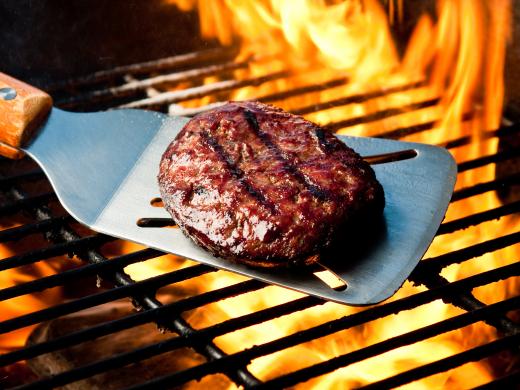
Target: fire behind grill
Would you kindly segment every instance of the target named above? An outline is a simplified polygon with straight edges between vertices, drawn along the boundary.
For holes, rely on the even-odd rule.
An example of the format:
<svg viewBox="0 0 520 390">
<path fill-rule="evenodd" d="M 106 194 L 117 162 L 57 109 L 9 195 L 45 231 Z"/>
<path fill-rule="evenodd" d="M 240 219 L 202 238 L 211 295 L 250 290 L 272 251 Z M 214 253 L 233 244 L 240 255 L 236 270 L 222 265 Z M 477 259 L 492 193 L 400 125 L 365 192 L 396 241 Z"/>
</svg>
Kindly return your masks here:
<svg viewBox="0 0 520 390">
<path fill-rule="evenodd" d="M 326 303 L 314 297 L 305 297 L 246 314 L 197 330 L 186 318 L 189 311 L 232 297 L 267 288 L 266 284 L 251 279 L 213 290 L 192 293 L 166 304 L 157 298 L 158 290 L 219 271 L 204 265 L 192 265 L 135 282 L 122 270 L 127 266 L 162 256 L 158 250 L 143 249 L 111 258 L 104 254 L 103 246 L 121 244 L 117 239 L 82 229 L 59 207 L 55 195 L 49 188 L 43 173 L 31 161 L 14 162 L 2 159 L 0 163 L 0 215 L 2 223 L 11 223 L 14 227 L 0 231 L 0 241 L 17 248 L 16 254 L 0 260 L 0 272 L 41 262 L 52 264 L 52 257 L 75 254 L 81 261 L 64 270 L 45 276 L 32 275 L 31 280 L 0 290 L 1 301 L 62 286 L 74 290 L 71 300 L 0 322 L 0 334 L 9 334 L 23 328 L 129 297 L 140 311 L 74 330 L 67 334 L 0 355 L 0 366 L 6 374 L 6 387 L 23 384 L 21 388 L 42 389 L 62 386 L 188 347 L 204 358 L 197 365 L 165 373 L 155 378 L 133 378 L 134 388 L 161 388 L 182 384 L 214 374 L 223 374 L 234 383 L 249 388 L 275 388 L 291 386 L 392 350 L 418 342 L 482 321 L 495 328 L 499 336 L 493 341 L 370 384 L 366 388 L 390 388 L 411 382 L 507 351 L 513 355 L 518 355 L 520 326 L 505 314 L 520 308 L 520 296 L 485 305 L 472 294 L 472 289 L 520 275 L 520 263 L 516 262 L 476 274 L 451 283 L 440 274 L 444 268 L 517 244 L 520 240 L 520 232 L 514 232 L 439 256 L 422 260 L 409 279 L 412 283 L 425 286 L 424 291 L 362 310 L 250 348 L 227 354 L 213 343 L 214 338 Z M 121 106 L 153 109 L 180 115 L 192 115 L 220 104 L 187 109 L 175 104 L 206 96 L 225 97 L 228 92 L 244 86 L 257 85 L 292 76 L 287 72 L 278 72 L 251 79 L 233 79 L 231 71 L 249 66 L 251 60 L 235 63 L 231 51 L 209 50 L 118 68 L 48 86 L 59 107 L 75 110 L 98 110 Z M 454 305 L 464 310 L 461 314 L 304 368 L 262 381 L 247 370 L 251 361 L 328 335 L 418 307 L 440 299 L 447 305 Z M 173 332 L 169 337 L 50 375 L 15 383 L 9 380 L 20 363 L 54 352 L 153 322 L 161 329 Z M 520 201 L 513 202 L 442 224 L 437 234 L 443 235 L 520 212 Z M 384 90 L 369 92 L 295 109 L 295 113 L 306 114 L 333 107 L 361 102 L 388 94 L 420 87 L 420 82 Z M 397 115 L 403 112 L 436 105 L 437 98 L 353 118 L 345 118 L 326 125 L 332 131 Z M 519 184 L 520 173 L 513 174 L 460 189 L 453 194 L 452 202 Z M 345 77 L 258 97 L 262 101 L 275 103 L 284 99 L 329 89 L 349 82 Z M 458 163 L 459 173 L 519 157 L 520 148 L 512 148 L 507 151 Z M 434 122 L 379 133 L 375 136 L 396 139 L 433 129 Z M 520 124 L 509 123 L 499 129 L 485 133 L 482 140 L 518 133 Z M 516 368 L 506 371 L 493 385 L 512 383 L 520 376 Z M 440 145 L 452 149 L 472 143 L 469 136 L 445 141 Z M 45 238 L 40 247 L 27 249 L 39 234 Z M 103 289 L 92 289 L 96 274 L 104 280 Z M 218 76 L 222 81 L 200 85 L 206 76 Z M 167 90 L 173 86 L 190 82 L 192 87 Z"/>
</svg>

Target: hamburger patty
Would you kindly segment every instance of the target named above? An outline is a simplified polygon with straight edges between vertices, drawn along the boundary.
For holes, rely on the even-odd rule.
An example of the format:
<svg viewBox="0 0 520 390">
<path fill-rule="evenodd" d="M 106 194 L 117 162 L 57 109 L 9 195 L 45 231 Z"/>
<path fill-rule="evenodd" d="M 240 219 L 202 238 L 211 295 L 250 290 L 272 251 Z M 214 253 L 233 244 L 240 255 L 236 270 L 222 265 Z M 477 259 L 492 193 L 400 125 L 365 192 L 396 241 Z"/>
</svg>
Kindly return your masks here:
<svg viewBox="0 0 520 390">
<path fill-rule="evenodd" d="M 330 133 L 313 123 L 275 107 L 256 102 L 231 102 L 219 108 L 199 115 L 188 122 L 162 156 L 158 178 L 160 190 L 165 207 L 185 234 L 214 255 L 255 266 L 278 267 L 293 264 L 309 264 L 317 260 L 321 251 L 329 246 L 342 231 L 366 219 L 379 217 L 384 207 L 384 193 L 371 167 L 355 152 Z"/>
</svg>

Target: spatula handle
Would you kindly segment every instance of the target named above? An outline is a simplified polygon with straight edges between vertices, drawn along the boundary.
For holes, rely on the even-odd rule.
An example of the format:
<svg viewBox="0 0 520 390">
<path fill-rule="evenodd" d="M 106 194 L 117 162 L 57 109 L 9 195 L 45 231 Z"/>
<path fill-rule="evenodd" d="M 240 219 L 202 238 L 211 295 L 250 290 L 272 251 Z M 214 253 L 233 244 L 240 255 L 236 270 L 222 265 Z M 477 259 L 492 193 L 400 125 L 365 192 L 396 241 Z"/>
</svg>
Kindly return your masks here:
<svg viewBox="0 0 520 390">
<path fill-rule="evenodd" d="M 37 128 L 41 125 L 52 107 L 52 98 L 46 93 L 36 88 L 24 83 L 5 74 L 0 73 L 0 155 L 10 158 L 21 158 L 24 154 L 19 148 L 28 141 Z"/>
</svg>

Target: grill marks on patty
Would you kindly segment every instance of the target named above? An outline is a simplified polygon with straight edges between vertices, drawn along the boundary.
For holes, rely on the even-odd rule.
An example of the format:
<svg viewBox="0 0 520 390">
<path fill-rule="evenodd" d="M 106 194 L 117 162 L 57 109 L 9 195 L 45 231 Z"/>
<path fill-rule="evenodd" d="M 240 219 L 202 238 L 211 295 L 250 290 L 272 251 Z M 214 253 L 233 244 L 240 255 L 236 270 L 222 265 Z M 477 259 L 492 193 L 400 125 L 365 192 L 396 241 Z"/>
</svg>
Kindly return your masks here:
<svg viewBox="0 0 520 390">
<path fill-rule="evenodd" d="M 208 146 L 226 166 L 229 172 L 247 191 L 250 194 L 264 207 L 273 213 L 277 213 L 277 210 L 274 204 L 266 199 L 263 193 L 252 185 L 248 179 L 247 175 L 242 171 L 219 143 L 217 139 L 209 134 L 207 131 L 202 131 L 201 136 L 202 138 Z"/>
<path fill-rule="evenodd" d="M 310 122 L 271 106 L 255 102 L 236 102 L 197 116 L 188 123 L 163 155 L 158 179 L 165 206 L 184 232 L 202 246 L 217 255 L 252 265 L 270 267 L 315 261 L 320 250 L 328 246 L 333 238 L 349 219 L 362 217 L 370 208 L 375 216 L 381 213 L 384 203 L 383 192 L 370 167 L 354 152 L 332 135 Z"/>
<path fill-rule="evenodd" d="M 251 128 L 267 148 L 283 165 L 285 170 L 308 189 L 312 195 L 318 199 L 323 201 L 330 198 L 330 194 L 311 182 L 311 180 L 307 177 L 291 162 L 282 149 L 271 139 L 270 135 L 262 131 L 257 121 L 255 114 L 249 110 L 245 110 L 244 115 Z"/>
<path fill-rule="evenodd" d="M 213 149 L 218 156 L 225 161 L 233 176 L 260 204 L 271 212 L 276 214 L 280 212 L 277 202 L 281 200 L 296 203 L 299 195 L 306 191 L 318 201 L 323 202 L 331 198 L 328 192 L 316 185 L 298 169 L 292 161 L 294 157 L 290 158 L 285 151 L 278 146 L 269 134 L 263 131 L 258 123 L 255 113 L 247 109 L 231 117 L 222 118 L 209 126 L 212 130 L 202 132 L 203 137 L 211 139 Z M 273 188 L 273 185 L 280 185 L 285 187 L 285 193 L 294 195 L 282 199 L 275 193 L 281 188 Z M 281 176 L 270 180 L 272 171 Z M 209 131 L 213 133 L 214 137 L 209 136 Z M 241 122 L 245 120 L 245 127 Z M 244 171 L 240 166 L 245 166 Z"/>
</svg>

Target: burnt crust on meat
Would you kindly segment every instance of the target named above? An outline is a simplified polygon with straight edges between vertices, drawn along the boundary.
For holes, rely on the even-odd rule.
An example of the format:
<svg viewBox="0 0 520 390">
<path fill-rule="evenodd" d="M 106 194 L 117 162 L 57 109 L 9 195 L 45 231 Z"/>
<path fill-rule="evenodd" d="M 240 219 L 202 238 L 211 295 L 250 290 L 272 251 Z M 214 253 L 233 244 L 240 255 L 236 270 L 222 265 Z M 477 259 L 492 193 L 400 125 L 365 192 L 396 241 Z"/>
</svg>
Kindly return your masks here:
<svg viewBox="0 0 520 390">
<path fill-rule="evenodd" d="M 158 178 L 160 191 L 165 207 L 185 234 L 201 246 L 217 256 L 258 267 L 282 267 L 290 265 L 307 265 L 316 262 L 319 256 L 344 229 L 360 221 L 380 216 L 384 207 L 384 193 L 371 167 L 354 151 L 318 125 L 275 107 L 257 102 L 230 102 L 224 106 L 198 115 L 188 122 L 162 156 Z"/>
</svg>

